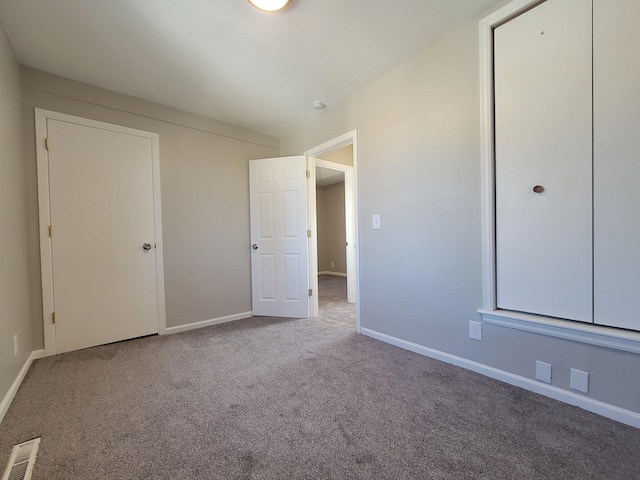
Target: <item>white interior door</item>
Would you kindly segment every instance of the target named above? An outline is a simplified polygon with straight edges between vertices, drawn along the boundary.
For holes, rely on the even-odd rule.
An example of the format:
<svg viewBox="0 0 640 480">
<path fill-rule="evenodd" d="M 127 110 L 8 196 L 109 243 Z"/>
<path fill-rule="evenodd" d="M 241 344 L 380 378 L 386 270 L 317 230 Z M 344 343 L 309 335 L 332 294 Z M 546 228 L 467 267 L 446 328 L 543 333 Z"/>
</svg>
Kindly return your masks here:
<svg viewBox="0 0 640 480">
<path fill-rule="evenodd" d="M 595 323 L 631 329 L 640 330 L 640 316 L 638 312 L 637 298 L 640 291 L 640 191 L 638 184 L 640 177 L 640 76 L 640 56 L 629 51 L 630 45 L 640 46 L 640 30 L 637 23 L 640 18 L 640 2 L 636 0 L 594 0 L 594 317 Z"/>
<path fill-rule="evenodd" d="M 159 332 L 156 282 L 152 156 L 152 142 L 150 138 L 48 118 L 46 124 L 48 141 L 50 216 L 53 233 L 51 240 L 53 271 L 53 299 L 55 311 L 55 351 L 59 353 Z M 149 244 L 147 251 L 143 244 Z"/>
<path fill-rule="evenodd" d="M 306 156 L 295 156 L 250 161 L 251 258 L 253 314 L 257 316 L 271 316 L 301 318 L 307 318 L 309 314 L 308 275 L 308 261 L 306 167 Z"/>
<path fill-rule="evenodd" d="M 588 322 L 592 322 L 592 31 L 591 0 L 549 0 L 495 29 L 494 36 L 495 80 L 496 208 L 496 254 L 497 304 L 500 308 Z"/>
</svg>

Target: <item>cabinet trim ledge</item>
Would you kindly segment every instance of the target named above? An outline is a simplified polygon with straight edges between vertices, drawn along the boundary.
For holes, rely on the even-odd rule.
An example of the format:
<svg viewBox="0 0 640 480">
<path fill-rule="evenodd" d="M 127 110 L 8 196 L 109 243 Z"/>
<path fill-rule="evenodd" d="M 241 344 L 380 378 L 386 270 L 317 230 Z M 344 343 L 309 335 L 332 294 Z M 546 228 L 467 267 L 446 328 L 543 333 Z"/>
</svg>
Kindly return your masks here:
<svg viewBox="0 0 640 480">
<path fill-rule="evenodd" d="M 484 322 L 489 324 L 562 339 L 631 353 L 640 354 L 640 333 L 589 324 L 583 324 L 578 322 L 503 310 L 491 310 L 478 309 L 477 312 L 481 315 Z"/>
</svg>

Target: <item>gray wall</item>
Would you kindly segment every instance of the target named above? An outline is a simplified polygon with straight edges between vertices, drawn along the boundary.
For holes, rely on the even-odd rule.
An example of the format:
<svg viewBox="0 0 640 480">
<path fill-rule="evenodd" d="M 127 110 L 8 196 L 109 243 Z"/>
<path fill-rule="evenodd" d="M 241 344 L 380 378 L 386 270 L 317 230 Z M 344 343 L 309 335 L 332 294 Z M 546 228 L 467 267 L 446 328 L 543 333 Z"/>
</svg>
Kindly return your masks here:
<svg viewBox="0 0 640 480">
<path fill-rule="evenodd" d="M 346 232 L 345 209 L 345 186 L 344 181 L 336 184 L 316 188 L 316 197 L 318 248 L 318 272 L 327 271 L 346 274 Z M 331 262 L 335 263 L 333 268 Z"/>
<path fill-rule="evenodd" d="M 37 193 L 34 126 L 34 107 L 65 113 L 157 133 L 160 137 L 161 199 L 162 206 L 167 327 L 176 326 L 251 311 L 249 236 L 248 160 L 276 156 L 280 153 L 278 138 L 251 131 L 210 119 L 30 69 L 22 68 L 24 145 L 27 179 L 30 269 L 33 284 L 31 303 L 33 311 L 32 328 L 37 334 L 37 346 L 42 347 L 42 317 L 39 255 Z"/>
<path fill-rule="evenodd" d="M 554 367 L 554 386 L 569 390 L 569 369 L 573 367 L 590 372 L 590 397 L 640 413 L 640 356 L 484 324 L 483 341 L 469 340 L 468 321 L 480 319 L 476 311 L 482 305 L 479 87 L 478 68 L 479 62 L 478 25 L 474 20 L 361 89 L 342 104 L 326 111 L 323 115 L 300 124 L 280 137 L 282 155 L 299 153 L 354 129 L 358 131 L 358 171 L 360 290 L 361 321 L 363 327 L 534 379 L 536 359 L 552 363 Z M 371 214 L 381 214 L 382 230 L 371 230 Z"/>
<path fill-rule="evenodd" d="M 25 168 L 21 148 L 22 129 L 19 119 L 21 114 L 20 103 L 21 99 L 20 72 L 4 30 L 0 24 L 0 281 L 0 401 L 4 397 L 30 353 L 41 346 L 34 338 L 31 320 L 28 248 L 29 241 L 26 217 Z M 19 344 L 19 354 L 14 357 L 13 338 L 17 333 Z"/>
</svg>

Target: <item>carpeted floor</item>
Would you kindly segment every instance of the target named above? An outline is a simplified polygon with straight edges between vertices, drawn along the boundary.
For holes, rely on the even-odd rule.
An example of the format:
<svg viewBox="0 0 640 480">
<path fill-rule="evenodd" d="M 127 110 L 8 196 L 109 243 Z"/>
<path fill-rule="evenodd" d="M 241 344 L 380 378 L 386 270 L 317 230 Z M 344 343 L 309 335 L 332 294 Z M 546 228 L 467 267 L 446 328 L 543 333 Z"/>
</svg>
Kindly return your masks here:
<svg viewBox="0 0 640 480">
<path fill-rule="evenodd" d="M 640 431 L 538 395 L 490 379 L 356 334 L 354 330 L 353 306 L 335 306 L 349 312 L 347 322 L 326 301 L 320 318 L 305 320 L 255 318 L 169 336 L 144 338 L 61 355 L 35 361 L 0 428 L 0 463 L 5 464 L 12 445 L 39 436 L 43 437 L 33 478 L 42 480 L 143 479 L 576 479 L 640 479 Z"/>
<path fill-rule="evenodd" d="M 346 278 L 327 275 L 321 275 L 319 278 L 319 312 L 323 319 L 329 322 L 334 322 L 347 325 L 354 329 L 356 328 L 356 305 L 347 303 L 347 291 Z"/>
</svg>

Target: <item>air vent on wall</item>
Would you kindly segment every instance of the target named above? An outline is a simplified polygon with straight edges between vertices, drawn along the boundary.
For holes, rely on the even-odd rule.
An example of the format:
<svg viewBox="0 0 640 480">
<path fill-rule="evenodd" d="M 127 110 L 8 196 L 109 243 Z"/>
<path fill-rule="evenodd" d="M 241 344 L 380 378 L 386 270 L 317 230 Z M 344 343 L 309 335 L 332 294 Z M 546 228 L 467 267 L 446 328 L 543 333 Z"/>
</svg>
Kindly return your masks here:
<svg viewBox="0 0 640 480">
<path fill-rule="evenodd" d="M 9 459 L 9 463 L 1 480 L 29 480 L 31 477 L 40 441 L 40 437 L 30 441 L 14 446 Z"/>
</svg>

